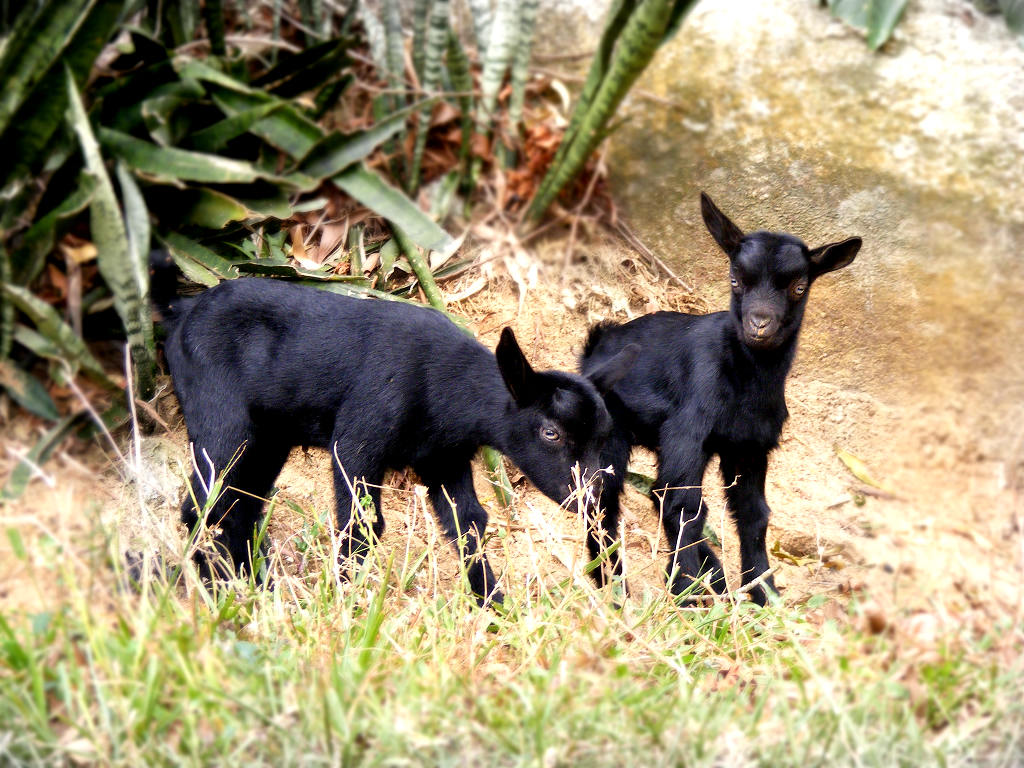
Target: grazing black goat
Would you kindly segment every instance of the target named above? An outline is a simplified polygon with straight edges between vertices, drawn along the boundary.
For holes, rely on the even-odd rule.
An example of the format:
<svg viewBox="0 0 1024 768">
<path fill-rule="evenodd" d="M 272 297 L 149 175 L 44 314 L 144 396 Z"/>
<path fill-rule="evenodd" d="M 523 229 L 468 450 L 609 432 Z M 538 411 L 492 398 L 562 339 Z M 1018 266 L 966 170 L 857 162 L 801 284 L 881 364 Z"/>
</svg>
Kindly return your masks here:
<svg viewBox="0 0 1024 768">
<path fill-rule="evenodd" d="M 599 371 L 631 344 L 641 347 L 635 363 L 604 397 L 615 424 L 601 461 L 613 467 L 613 475 L 604 479 L 601 501 L 603 513 L 590 527 L 587 544 L 592 558 L 597 558 L 618 528 L 620 494 L 632 445 L 642 445 L 658 453 L 659 470 L 653 492 L 660 498 L 662 521 L 671 553 L 667 568 L 673 594 L 684 592 L 698 578 L 709 572 L 712 589 L 724 593 L 726 586 L 722 565 L 702 535 L 707 511 L 701 488 L 705 467 L 713 454 L 719 454 L 728 505 L 738 531 L 743 582 L 748 584 L 769 570 L 765 538 L 770 511 L 764 496 L 768 453 L 777 446 L 781 430 L 788 415 L 784 393 L 811 284 L 818 276 L 850 265 L 862 244 L 859 237 L 810 249 L 793 235 L 763 231 L 745 234 L 701 193 L 702 218 L 714 239 L 729 257 L 732 292 L 730 310 L 702 316 L 660 311 L 621 325 L 605 323 L 591 329 L 580 365 L 583 373 Z M 602 567 L 592 571 L 599 585 L 605 584 L 608 570 L 621 575 L 621 558 L 613 550 Z M 764 587 L 775 589 L 770 573 L 749 591 L 753 600 L 762 605 L 767 601 Z"/>
<path fill-rule="evenodd" d="M 399 303 L 352 298 L 273 280 L 249 278 L 224 283 L 192 299 L 169 301 L 153 292 L 168 329 L 166 354 L 198 468 L 191 481 L 199 508 L 188 498 L 181 507 L 184 522 L 196 526 L 214 476 L 226 470 L 225 490 L 207 513 L 211 526 L 219 529 L 215 540 L 230 565 L 251 567 L 251 548 L 264 501 L 293 446 L 318 446 L 335 454 L 334 483 L 338 527 L 345 537 L 344 554 L 362 557 L 371 533 L 379 538 L 384 528 L 379 489 L 387 469 L 413 467 L 425 485 L 444 534 L 457 545 L 463 535 L 469 585 L 481 603 L 503 599 L 480 546 L 488 519 L 473 490 L 471 460 L 481 445 L 490 445 L 509 456 L 542 492 L 559 503 L 569 495 L 573 468 L 578 462 L 585 476 L 597 472 L 600 450 L 613 425 L 601 395 L 623 376 L 638 350 L 628 347 L 585 375 L 555 371 L 534 372 L 509 329 L 503 329 L 496 356 L 436 310 Z M 362 503 L 368 494 L 377 516 L 364 524 Z M 227 575 L 200 555 L 204 576 Z"/>
</svg>

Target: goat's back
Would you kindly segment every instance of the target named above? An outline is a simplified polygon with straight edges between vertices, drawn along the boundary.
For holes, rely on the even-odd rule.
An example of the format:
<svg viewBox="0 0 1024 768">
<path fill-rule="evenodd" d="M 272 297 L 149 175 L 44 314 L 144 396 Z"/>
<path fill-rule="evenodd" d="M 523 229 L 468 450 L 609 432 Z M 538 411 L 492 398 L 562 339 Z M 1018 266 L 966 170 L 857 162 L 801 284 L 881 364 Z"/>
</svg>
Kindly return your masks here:
<svg viewBox="0 0 1024 768">
<path fill-rule="evenodd" d="M 181 301 L 172 319 L 165 349 L 176 389 L 187 414 L 190 401 L 229 405 L 234 401 L 245 405 L 253 416 L 276 420 L 282 428 L 304 429 L 311 437 L 307 444 L 317 444 L 327 439 L 334 416 L 345 403 L 351 410 L 376 412 L 396 425 L 446 395 L 471 371 L 484 371 L 489 377 L 501 381 L 493 355 L 436 310 L 394 302 L 349 297 L 274 280 L 248 278 L 223 283 L 194 298 Z"/>
</svg>

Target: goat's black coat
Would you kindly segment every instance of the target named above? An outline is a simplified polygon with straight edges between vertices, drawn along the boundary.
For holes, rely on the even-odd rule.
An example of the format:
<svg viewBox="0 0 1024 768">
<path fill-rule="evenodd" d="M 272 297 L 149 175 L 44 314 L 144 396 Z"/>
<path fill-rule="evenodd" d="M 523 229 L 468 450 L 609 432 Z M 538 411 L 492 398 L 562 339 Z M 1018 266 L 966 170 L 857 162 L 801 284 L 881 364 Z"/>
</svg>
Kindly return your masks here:
<svg viewBox="0 0 1024 768">
<path fill-rule="evenodd" d="M 443 530 L 454 543 L 463 534 L 470 586 L 480 598 L 502 599 L 479 545 L 488 519 L 473 490 L 470 462 L 481 445 L 490 445 L 509 456 L 544 493 L 560 503 L 569 493 L 572 466 L 578 462 L 585 472 L 594 473 L 611 421 L 598 389 L 607 390 L 629 367 L 637 350 L 631 348 L 587 376 L 555 371 L 533 372 L 508 328 L 503 331 L 496 356 L 435 310 L 399 303 L 351 298 L 278 281 L 252 278 L 226 282 L 194 298 L 174 301 L 161 308 L 168 331 L 165 350 L 198 468 L 191 482 L 201 509 L 212 477 L 230 467 L 224 486 L 230 486 L 210 510 L 208 519 L 221 530 L 216 539 L 235 568 L 249 563 L 254 529 L 262 515 L 263 501 L 293 446 L 317 446 L 333 451 L 338 529 L 347 534 L 345 553 L 363 553 L 371 529 L 378 538 L 383 529 L 379 487 L 388 468 L 413 467 L 425 484 Z M 372 525 L 359 524 L 360 504 L 353 504 L 352 487 L 371 496 L 377 515 Z M 196 506 L 187 498 L 182 507 L 183 520 L 191 527 L 199 521 Z M 200 565 L 209 576 L 217 569 L 200 556 Z"/>
<path fill-rule="evenodd" d="M 685 591 L 696 578 L 710 571 L 712 588 L 725 591 L 723 566 L 702 536 L 706 512 L 700 487 L 709 457 L 718 453 L 728 504 L 739 534 L 743 582 L 750 582 L 769 570 L 765 539 L 770 512 L 764 493 L 768 453 L 775 448 L 788 413 L 784 395 L 785 381 L 793 360 L 810 284 L 820 275 L 849 265 L 862 245 L 859 237 L 811 249 L 792 235 L 760 231 L 745 235 L 702 194 L 702 217 L 715 240 L 730 258 L 732 289 L 731 310 L 701 316 L 672 312 L 657 312 L 622 325 L 604 323 L 591 329 L 580 365 L 584 373 L 598 369 L 630 344 L 641 347 L 635 364 L 604 397 L 615 424 L 601 461 L 612 466 L 615 473 L 604 481 L 601 502 L 603 513 L 587 535 L 591 557 L 597 558 L 618 526 L 619 498 L 632 445 L 642 445 L 658 453 L 659 469 L 654 489 L 660 500 L 662 519 L 670 550 L 668 572 L 674 594 Z M 621 573 L 621 560 L 614 550 L 605 565 L 615 574 Z M 750 591 L 752 598 L 763 605 L 766 593 L 758 585 Z M 599 585 L 606 581 L 606 567 L 592 571 Z M 762 582 L 774 590 L 770 574 Z"/>
</svg>

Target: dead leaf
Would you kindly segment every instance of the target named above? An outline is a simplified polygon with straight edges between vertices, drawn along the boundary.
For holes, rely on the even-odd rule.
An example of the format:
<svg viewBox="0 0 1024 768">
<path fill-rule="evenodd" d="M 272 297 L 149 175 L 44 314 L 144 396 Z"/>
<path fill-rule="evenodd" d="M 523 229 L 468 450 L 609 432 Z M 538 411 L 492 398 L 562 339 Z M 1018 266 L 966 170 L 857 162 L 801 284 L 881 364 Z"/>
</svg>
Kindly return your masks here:
<svg viewBox="0 0 1024 768">
<path fill-rule="evenodd" d="M 845 449 L 836 446 L 835 450 L 838 457 L 847 467 L 856 478 L 867 485 L 884 490 L 889 494 L 893 491 L 885 486 L 873 477 L 867 467 L 866 463 L 858 457 Z"/>
</svg>

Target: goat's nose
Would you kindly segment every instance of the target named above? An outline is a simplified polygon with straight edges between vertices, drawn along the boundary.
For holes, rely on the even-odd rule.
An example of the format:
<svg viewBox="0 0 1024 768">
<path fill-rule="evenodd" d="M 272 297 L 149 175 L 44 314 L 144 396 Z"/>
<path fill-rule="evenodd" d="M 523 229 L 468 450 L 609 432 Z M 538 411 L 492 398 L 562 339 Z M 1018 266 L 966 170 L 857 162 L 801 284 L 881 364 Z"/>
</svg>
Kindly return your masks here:
<svg viewBox="0 0 1024 768">
<path fill-rule="evenodd" d="M 767 314 L 752 313 L 749 318 L 749 321 L 753 329 L 760 331 L 768 327 L 772 319 L 771 315 Z"/>
</svg>

